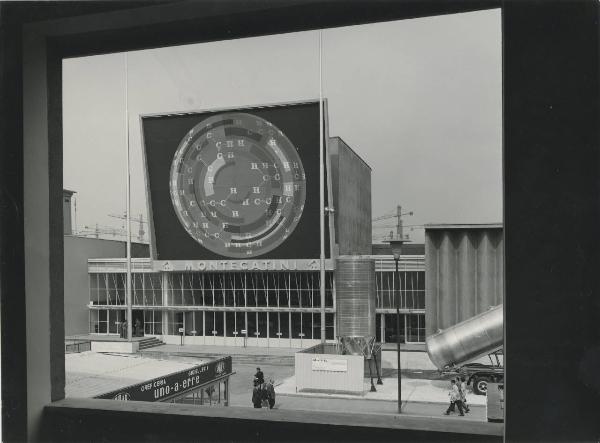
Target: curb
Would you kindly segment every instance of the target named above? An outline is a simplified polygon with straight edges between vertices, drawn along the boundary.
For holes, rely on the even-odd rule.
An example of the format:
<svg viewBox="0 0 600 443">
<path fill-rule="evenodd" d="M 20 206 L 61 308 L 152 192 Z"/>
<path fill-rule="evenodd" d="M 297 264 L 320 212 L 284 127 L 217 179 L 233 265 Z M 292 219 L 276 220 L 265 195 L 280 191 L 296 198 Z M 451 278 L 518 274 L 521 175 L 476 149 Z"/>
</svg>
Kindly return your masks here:
<svg viewBox="0 0 600 443">
<path fill-rule="evenodd" d="M 276 393 L 276 395 L 280 396 L 312 398 L 334 399 L 351 400 L 362 400 L 371 401 L 388 402 L 396 404 L 398 402 L 395 400 L 381 399 L 361 397 L 357 396 L 356 398 L 348 397 L 341 397 L 333 395 L 329 396 L 311 394 L 307 393 Z M 448 405 L 448 401 L 442 402 L 433 401 L 417 400 L 419 401 L 411 400 L 403 400 L 402 403 L 405 404 L 417 403 L 422 404 Z M 481 405 L 477 404 L 470 404 L 469 407 L 485 407 L 485 404 Z"/>
</svg>

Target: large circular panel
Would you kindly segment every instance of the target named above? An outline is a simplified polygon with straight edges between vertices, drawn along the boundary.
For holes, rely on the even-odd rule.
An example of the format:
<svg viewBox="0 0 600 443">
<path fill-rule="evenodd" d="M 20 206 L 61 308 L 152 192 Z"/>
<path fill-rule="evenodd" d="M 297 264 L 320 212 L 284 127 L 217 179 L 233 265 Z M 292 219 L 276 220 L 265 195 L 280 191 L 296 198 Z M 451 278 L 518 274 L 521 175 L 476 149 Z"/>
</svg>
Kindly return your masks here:
<svg viewBox="0 0 600 443">
<path fill-rule="evenodd" d="M 276 248 L 293 232 L 302 215 L 306 196 L 306 179 L 304 169 L 296 148 L 284 133 L 270 122 L 253 114 L 236 112 L 214 115 L 204 120 L 191 129 L 180 143 L 173 159 L 170 175 L 170 194 L 175 211 L 181 223 L 190 236 L 204 247 L 217 254 L 233 258 L 245 258 L 259 256 Z"/>
</svg>

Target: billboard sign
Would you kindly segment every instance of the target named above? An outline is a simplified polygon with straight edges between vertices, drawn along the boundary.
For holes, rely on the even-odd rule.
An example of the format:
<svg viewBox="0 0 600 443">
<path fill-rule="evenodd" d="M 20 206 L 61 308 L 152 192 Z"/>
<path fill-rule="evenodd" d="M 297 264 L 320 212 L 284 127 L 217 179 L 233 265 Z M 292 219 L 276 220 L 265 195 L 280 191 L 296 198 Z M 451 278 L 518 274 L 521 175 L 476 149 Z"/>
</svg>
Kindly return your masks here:
<svg viewBox="0 0 600 443">
<path fill-rule="evenodd" d="M 142 125 L 149 204 L 153 233 L 153 258 L 160 260 L 199 260 L 271 258 L 319 258 L 319 132 L 320 126 L 318 101 L 294 104 L 142 117 Z"/>
<path fill-rule="evenodd" d="M 195 367 L 153 379 L 96 396 L 95 398 L 102 399 L 111 399 L 125 401 L 145 401 L 152 402 L 163 401 L 178 396 L 195 389 L 212 381 L 232 373 L 232 361 L 231 356 L 230 356 L 196 366 Z"/>
</svg>

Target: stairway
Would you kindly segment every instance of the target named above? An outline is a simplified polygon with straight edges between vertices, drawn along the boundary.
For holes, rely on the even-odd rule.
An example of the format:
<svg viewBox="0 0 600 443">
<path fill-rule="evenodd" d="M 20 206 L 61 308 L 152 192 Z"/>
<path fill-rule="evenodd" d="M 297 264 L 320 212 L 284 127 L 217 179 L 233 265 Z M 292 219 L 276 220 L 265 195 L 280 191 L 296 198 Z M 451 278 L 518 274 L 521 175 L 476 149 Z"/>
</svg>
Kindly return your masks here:
<svg viewBox="0 0 600 443">
<path fill-rule="evenodd" d="M 165 343 L 155 337 L 149 337 L 139 341 L 139 350 L 142 350 L 158 346 L 164 345 Z"/>
</svg>

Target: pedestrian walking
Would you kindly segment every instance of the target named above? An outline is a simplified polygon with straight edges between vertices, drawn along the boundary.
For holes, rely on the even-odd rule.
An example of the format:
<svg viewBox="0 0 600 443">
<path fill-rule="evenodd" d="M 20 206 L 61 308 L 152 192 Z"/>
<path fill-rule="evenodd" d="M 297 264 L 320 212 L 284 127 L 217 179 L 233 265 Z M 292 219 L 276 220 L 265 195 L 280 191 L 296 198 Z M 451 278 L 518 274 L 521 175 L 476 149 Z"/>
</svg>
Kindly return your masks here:
<svg viewBox="0 0 600 443">
<path fill-rule="evenodd" d="M 456 382 L 460 384 L 461 395 L 462 393 L 461 399 L 464 411 L 464 412 L 468 413 L 470 412 L 470 408 L 467 403 L 467 397 L 466 399 L 467 390 L 466 377 L 461 375 L 459 379 L 458 377 Z"/>
<path fill-rule="evenodd" d="M 262 408 L 262 401 L 261 396 L 260 389 L 259 385 L 255 385 L 253 389 L 252 397 L 252 401 L 254 408 Z"/>
<path fill-rule="evenodd" d="M 464 416 L 461 398 L 459 390 L 455 379 L 450 379 L 451 384 L 450 389 L 448 394 L 450 398 L 450 405 L 444 414 L 448 416 L 451 412 L 455 412 L 455 407 L 458 407 L 459 413 L 460 416 Z"/>
<path fill-rule="evenodd" d="M 255 377 L 258 381 L 259 386 L 260 385 L 264 384 L 265 380 L 264 379 L 264 375 L 259 366 L 256 369 L 257 371 L 255 375 Z"/>
<path fill-rule="evenodd" d="M 267 389 L 267 394 L 269 409 L 273 409 L 275 402 L 275 397 L 274 382 L 272 378 L 270 378 L 266 385 Z"/>
</svg>

